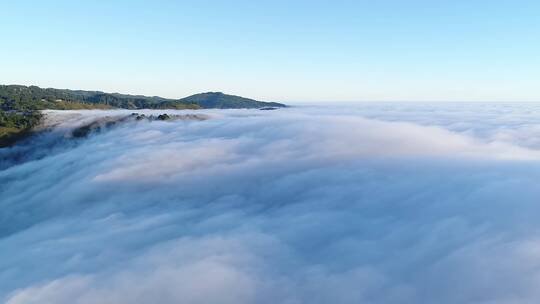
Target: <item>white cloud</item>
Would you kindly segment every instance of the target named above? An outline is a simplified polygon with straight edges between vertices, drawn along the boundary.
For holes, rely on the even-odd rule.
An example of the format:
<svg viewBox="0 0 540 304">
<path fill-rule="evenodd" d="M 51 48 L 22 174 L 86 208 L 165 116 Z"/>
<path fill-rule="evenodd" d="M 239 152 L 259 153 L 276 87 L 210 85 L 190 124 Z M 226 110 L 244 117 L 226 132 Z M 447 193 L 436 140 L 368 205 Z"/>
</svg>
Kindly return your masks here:
<svg viewBox="0 0 540 304">
<path fill-rule="evenodd" d="M 18 148 L 1 151 L 5 167 L 0 173 L 0 295 L 8 303 L 348 303 L 536 303 L 540 296 L 536 290 L 539 274 L 538 244 L 540 225 L 534 216 L 539 212 L 540 149 L 531 137 L 539 130 L 528 105 L 510 108 L 501 105 L 452 107 L 448 105 L 401 106 L 380 104 L 338 110 L 326 108 L 293 108 L 266 112 L 254 110 L 205 111 L 212 118 L 204 121 L 130 122 L 84 139 L 63 138 L 74 128 L 99 117 L 131 114 L 127 111 L 49 112 L 49 118 L 56 123 L 54 131 Z M 25 152 L 24 156 L 17 161 L 14 155 Z"/>
</svg>

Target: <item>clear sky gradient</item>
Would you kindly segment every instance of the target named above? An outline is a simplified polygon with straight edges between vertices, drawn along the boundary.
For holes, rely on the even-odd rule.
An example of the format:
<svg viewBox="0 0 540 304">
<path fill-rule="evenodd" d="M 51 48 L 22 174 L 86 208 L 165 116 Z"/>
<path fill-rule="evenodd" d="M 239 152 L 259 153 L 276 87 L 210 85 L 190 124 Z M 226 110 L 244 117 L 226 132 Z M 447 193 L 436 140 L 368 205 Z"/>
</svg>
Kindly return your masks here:
<svg viewBox="0 0 540 304">
<path fill-rule="evenodd" d="M 220 91 L 264 100 L 285 101 L 360 101 L 383 100 L 458 101 L 540 101 L 540 1 L 465 0 L 306 1 L 17 1 L 0 1 L 0 83 L 76 89 L 97 89 L 103 91 L 179 97 L 205 91 Z"/>
</svg>

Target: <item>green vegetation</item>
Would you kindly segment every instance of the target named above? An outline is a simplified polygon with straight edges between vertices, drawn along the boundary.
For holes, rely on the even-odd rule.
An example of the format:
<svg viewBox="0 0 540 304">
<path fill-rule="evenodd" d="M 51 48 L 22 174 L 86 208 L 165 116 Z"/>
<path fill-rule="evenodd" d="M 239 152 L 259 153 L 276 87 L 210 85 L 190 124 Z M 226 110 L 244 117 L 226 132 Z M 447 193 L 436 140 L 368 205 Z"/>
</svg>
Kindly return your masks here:
<svg viewBox="0 0 540 304">
<path fill-rule="evenodd" d="M 141 108 L 159 109 L 163 108 L 164 102 L 173 101 L 159 97 L 153 97 L 105 93 L 97 91 L 66 90 L 49 88 L 44 89 L 34 86 L 0 85 L 0 109 L 4 110 L 8 109 L 29 110 L 54 109 L 98 109 L 110 108 L 143 109 Z M 200 107 L 197 105 L 180 102 L 170 103 L 167 108 L 196 109 Z"/>
<path fill-rule="evenodd" d="M 285 105 L 280 103 L 272 102 L 264 102 L 258 101 L 251 99 L 238 96 L 230 95 L 225 94 L 220 92 L 209 92 L 194 95 L 180 99 L 181 102 L 191 104 L 196 104 L 202 108 L 251 108 L 274 107 L 285 107 Z"/>
<path fill-rule="evenodd" d="M 273 102 L 263 102 L 237 96 L 229 95 L 219 92 L 211 92 L 194 95 L 180 99 L 169 99 L 156 96 L 127 95 L 116 93 L 106 93 L 98 91 L 90 91 L 59 89 L 49 88 L 45 89 L 34 86 L 8 85 L 0 85 L 0 147 L 8 145 L 19 138 L 26 135 L 31 129 L 38 125 L 42 117 L 40 110 L 49 109 L 66 110 L 89 109 L 109 109 L 113 108 L 136 109 L 190 109 L 213 108 L 252 108 L 275 107 L 286 107 L 282 104 Z"/>
<path fill-rule="evenodd" d="M 42 114 L 38 111 L 27 110 L 23 111 L 10 110 L 6 111 L 0 111 L 0 147 L 8 146 L 17 140 L 27 135 L 30 130 L 39 123 L 42 116 Z"/>
</svg>

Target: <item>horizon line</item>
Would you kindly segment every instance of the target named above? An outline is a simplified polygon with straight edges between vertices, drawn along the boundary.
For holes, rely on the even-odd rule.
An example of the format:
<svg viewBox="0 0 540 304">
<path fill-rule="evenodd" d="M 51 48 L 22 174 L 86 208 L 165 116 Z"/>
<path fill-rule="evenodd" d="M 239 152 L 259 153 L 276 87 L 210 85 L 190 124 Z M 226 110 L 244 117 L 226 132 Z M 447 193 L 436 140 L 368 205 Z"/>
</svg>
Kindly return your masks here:
<svg viewBox="0 0 540 304">
<path fill-rule="evenodd" d="M 444 99 L 435 99 L 431 100 L 427 99 L 363 99 L 354 100 L 352 99 L 342 100 L 290 100 L 285 98 L 283 99 L 260 99 L 236 93 L 228 93 L 221 90 L 208 90 L 192 93 L 183 97 L 168 97 L 151 94 L 147 95 L 139 93 L 134 93 L 130 92 L 126 93 L 122 93 L 119 91 L 108 91 L 97 89 L 77 89 L 61 87 L 43 86 L 32 84 L 20 84 L 13 83 L 9 84 L 0 84 L 6 86 L 12 86 L 37 87 L 43 89 L 52 89 L 63 90 L 80 91 L 99 92 L 109 94 L 116 94 L 149 97 L 156 97 L 166 99 L 179 100 L 183 98 L 199 94 L 210 93 L 219 93 L 247 98 L 259 101 L 297 104 L 308 105 L 312 103 L 316 104 L 333 103 L 341 104 L 362 103 L 540 103 L 540 99 L 536 100 L 484 100 L 468 100 L 462 99 L 458 100 Z"/>
</svg>

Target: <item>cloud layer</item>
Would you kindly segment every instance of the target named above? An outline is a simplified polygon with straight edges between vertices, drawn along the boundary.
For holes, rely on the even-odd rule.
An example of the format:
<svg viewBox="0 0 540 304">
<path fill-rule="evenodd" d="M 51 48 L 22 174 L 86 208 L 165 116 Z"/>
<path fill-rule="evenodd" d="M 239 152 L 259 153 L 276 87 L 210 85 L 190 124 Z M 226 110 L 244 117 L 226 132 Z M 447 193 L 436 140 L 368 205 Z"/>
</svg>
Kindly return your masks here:
<svg viewBox="0 0 540 304">
<path fill-rule="evenodd" d="M 19 147 L 0 151 L 5 163 L 0 175 L 0 297 L 7 303 L 454 303 L 537 303 L 540 297 L 537 287 L 540 282 L 540 222 L 535 218 L 540 211 L 540 159 L 538 107 L 534 105 L 474 104 L 409 105 L 369 104 L 347 108 L 303 107 L 272 111 L 240 110 L 203 111 L 211 118 L 204 121 L 132 121 L 82 139 L 68 138 L 70 130 L 104 116 L 130 115 L 125 111 L 48 112 L 48 118 L 53 130 Z"/>
</svg>

